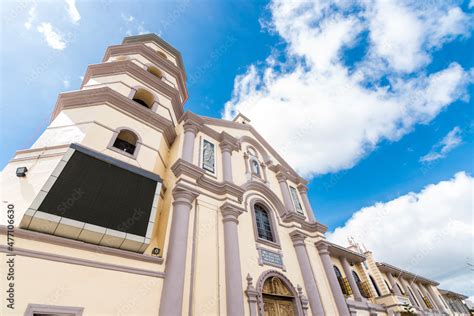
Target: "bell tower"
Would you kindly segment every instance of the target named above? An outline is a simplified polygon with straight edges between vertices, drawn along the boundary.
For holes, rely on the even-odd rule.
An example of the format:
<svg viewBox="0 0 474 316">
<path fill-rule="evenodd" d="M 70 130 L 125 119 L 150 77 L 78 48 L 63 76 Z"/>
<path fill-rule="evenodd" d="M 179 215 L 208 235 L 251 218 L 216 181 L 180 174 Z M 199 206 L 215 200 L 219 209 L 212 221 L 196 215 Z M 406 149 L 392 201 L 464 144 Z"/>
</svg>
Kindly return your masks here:
<svg viewBox="0 0 474 316">
<path fill-rule="evenodd" d="M 155 34 L 125 37 L 122 44 L 108 47 L 101 63 L 88 66 L 79 90 L 59 94 L 49 125 L 30 149 L 17 151 L 15 156 L 2 172 L 3 192 L 11 204 L 15 202 L 19 227 L 78 240 L 143 253 L 157 237 L 160 203 L 164 197 L 162 186 L 168 167 L 168 154 L 177 136 L 176 127 L 184 112 L 183 105 L 187 101 L 186 75 L 181 55 L 176 49 Z"/>
</svg>

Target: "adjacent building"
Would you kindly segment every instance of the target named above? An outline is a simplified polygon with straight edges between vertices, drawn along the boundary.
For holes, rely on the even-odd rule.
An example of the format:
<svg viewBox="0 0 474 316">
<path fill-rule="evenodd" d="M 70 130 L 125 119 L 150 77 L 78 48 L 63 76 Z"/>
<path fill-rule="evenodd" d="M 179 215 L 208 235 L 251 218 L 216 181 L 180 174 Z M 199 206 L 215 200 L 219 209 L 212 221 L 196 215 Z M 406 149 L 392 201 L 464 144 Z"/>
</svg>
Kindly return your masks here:
<svg viewBox="0 0 474 316">
<path fill-rule="evenodd" d="M 1 315 L 355 315 L 457 315 L 466 313 L 451 308 L 451 296 L 439 291 L 437 282 L 385 263 L 375 261 L 370 251 L 362 251 L 355 241 L 346 249 L 325 239 L 326 226 L 318 221 L 307 195 L 307 183 L 252 126 L 248 118 L 239 113 L 232 121 L 200 116 L 182 109 L 188 97 L 185 68 L 180 53 L 157 35 L 148 34 L 125 38 L 122 44 L 107 48 L 102 63 L 88 66 L 80 90 L 60 93 L 48 126 L 31 148 L 18 151 L 2 172 L 2 222 L 9 224 L 0 227 L 2 260 L 1 269 L 15 278 L 13 286 L 2 277 L 0 292 L 8 294 L 1 307 Z"/>
</svg>

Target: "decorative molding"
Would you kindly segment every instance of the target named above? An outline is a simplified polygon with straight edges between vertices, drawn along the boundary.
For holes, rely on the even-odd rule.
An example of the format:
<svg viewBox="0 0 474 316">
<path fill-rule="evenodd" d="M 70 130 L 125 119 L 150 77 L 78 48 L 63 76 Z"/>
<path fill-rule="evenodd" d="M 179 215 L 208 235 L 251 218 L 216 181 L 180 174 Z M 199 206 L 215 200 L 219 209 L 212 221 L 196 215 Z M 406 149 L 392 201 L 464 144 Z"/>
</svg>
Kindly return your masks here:
<svg viewBox="0 0 474 316">
<path fill-rule="evenodd" d="M 22 248 L 14 247 L 13 251 L 9 251 L 7 246 L 0 245 L 0 252 L 13 254 L 15 255 L 28 257 L 52 261 L 85 266 L 90 267 L 102 269 L 149 276 L 154 277 L 160 278 L 164 278 L 165 274 L 162 272 L 131 267 L 129 266 L 106 263 L 98 261 L 79 258 L 43 252 Z"/>
<path fill-rule="evenodd" d="M 219 182 L 208 177 L 204 170 L 182 159 L 178 159 L 171 167 L 171 169 L 176 177 L 183 175 L 190 177 L 196 180 L 196 185 L 201 188 L 209 191 L 216 194 L 220 195 L 229 194 L 236 197 L 240 203 L 242 201 L 244 190 L 238 186 L 229 182 Z"/>
<path fill-rule="evenodd" d="M 296 313 L 298 316 L 302 316 L 304 315 L 302 306 L 299 298 L 299 294 L 289 279 L 282 273 L 276 270 L 267 270 L 262 273 L 259 278 L 257 282 L 256 290 L 258 294 L 257 299 L 257 303 L 259 315 L 264 315 L 263 297 L 262 292 L 264 284 L 267 279 L 271 277 L 276 277 L 280 279 L 291 292 L 293 297 L 293 300 L 295 304 Z"/>
<path fill-rule="evenodd" d="M 181 54 L 178 50 L 165 41 L 160 37 L 153 33 L 148 33 L 150 34 L 145 34 L 125 37 L 122 44 L 137 43 L 143 43 L 151 41 L 154 42 L 168 51 L 177 58 L 177 63 L 179 67 L 182 71 L 185 76 L 185 72 L 184 65 Z M 169 61 L 168 62 L 174 66 L 174 64 Z"/>
<path fill-rule="evenodd" d="M 408 280 L 412 281 L 416 280 L 422 284 L 427 284 L 435 286 L 437 286 L 440 284 L 437 282 L 418 275 L 412 273 L 394 266 L 386 263 L 380 262 L 376 262 L 376 265 L 378 269 L 382 272 L 389 272 L 395 275 L 397 275 L 397 278 L 402 277 Z"/>
<path fill-rule="evenodd" d="M 26 310 L 23 316 L 46 315 L 63 315 L 78 316 L 82 316 L 84 308 L 82 307 L 59 306 L 39 304 L 33 304 L 29 303 Z"/>
<path fill-rule="evenodd" d="M 92 78 L 99 77 L 122 74 L 128 74 L 137 79 L 144 85 L 148 85 L 153 89 L 165 95 L 170 99 L 177 118 L 178 119 L 184 114 L 182 102 L 180 101 L 179 92 L 159 78 L 136 64 L 130 60 L 125 61 L 120 61 L 91 65 L 88 66 L 82 83 L 80 88 L 83 89 L 84 85 Z"/>
<path fill-rule="evenodd" d="M 220 208 L 221 212 L 223 216 L 223 222 L 229 221 L 233 221 L 238 224 L 238 218 L 245 210 L 241 208 L 241 207 L 228 202 L 225 202 Z"/>
<path fill-rule="evenodd" d="M 295 231 L 290 232 L 289 235 L 292 241 L 294 246 L 302 246 L 306 247 L 305 242 L 306 237 L 304 234 L 297 230 L 293 230 Z"/>
<path fill-rule="evenodd" d="M 156 113 L 144 107 L 139 105 L 135 102 L 112 89 L 108 87 L 102 87 L 100 88 L 76 91 L 58 94 L 59 96 L 54 111 L 53 110 L 51 121 L 64 109 L 86 107 L 97 105 L 109 104 L 110 106 L 115 107 L 127 114 L 148 123 L 149 125 L 163 133 L 164 138 L 168 145 L 171 146 L 176 138 L 176 133 L 172 122 Z"/>
<path fill-rule="evenodd" d="M 126 55 L 138 54 L 146 58 L 150 62 L 167 72 L 174 76 L 177 80 L 178 85 L 184 96 L 183 103 L 188 99 L 188 93 L 186 85 L 186 74 L 184 69 L 180 69 L 170 61 L 165 59 L 157 54 L 153 49 L 147 46 L 143 43 L 135 43 L 133 44 L 128 44 L 114 45 L 108 47 L 102 60 L 102 62 L 106 62 L 109 58 L 113 56 Z"/>
<path fill-rule="evenodd" d="M 147 255 L 105 246 L 95 245 L 84 242 L 66 238 L 42 233 L 18 228 L 15 228 L 14 232 L 15 236 L 24 239 L 47 243 L 69 248 L 77 249 L 101 254 L 114 256 L 122 258 L 147 262 L 159 264 L 163 264 L 163 258 L 159 257 L 154 257 Z M 0 234 L 7 234 L 7 227 L 3 225 L 0 225 Z"/>
<path fill-rule="evenodd" d="M 174 206 L 178 204 L 185 204 L 190 208 L 192 208 L 192 202 L 199 196 L 200 192 L 194 188 L 178 181 L 175 185 L 175 186 L 172 192 L 173 197 L 174 201 L 173 202 L 173 206 Z"/>
</svg>

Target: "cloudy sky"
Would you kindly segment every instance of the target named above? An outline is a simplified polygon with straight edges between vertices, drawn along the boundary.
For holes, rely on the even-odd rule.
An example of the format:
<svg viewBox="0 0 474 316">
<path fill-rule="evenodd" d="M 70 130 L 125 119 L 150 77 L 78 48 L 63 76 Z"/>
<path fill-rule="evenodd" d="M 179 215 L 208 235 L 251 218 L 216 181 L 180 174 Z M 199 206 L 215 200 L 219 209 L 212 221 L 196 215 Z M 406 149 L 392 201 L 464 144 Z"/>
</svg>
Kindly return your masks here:
<svg viewBox="0 0 474 316">
<path fill-rule="evenodd" d="M 473 109 L 474 53 L 473 27 L 474 1 L 412 1 L 392 0 L 266 2 L 212 1 L 141 2 L 104 0 L 94 2 L 68 1 L 6 1 L 1 4 L 1 141 L 0 165 L 4 166 L 17 149 L 28 148 L 48 124 L 50 114 L 59 92 L 78 89 L 87 64 L 99 63 L 107 46 L 120 43 L 124 36 L 155 32 L 182 51 L 187 71 L 190 98 L 185 107 L 199 114 L 216 117 L 231 118 L 240 111 L 251 119 L 252 123 L 299 172 L 310 180 L 310 197 L 317 218 L 330 228 L 329 238 L 344 245 L 350 235 L 374 252 L 376 258 L 440 281 L 441 286 L 474 296 L 473 257 L 474 132 Z"/>
</svg>

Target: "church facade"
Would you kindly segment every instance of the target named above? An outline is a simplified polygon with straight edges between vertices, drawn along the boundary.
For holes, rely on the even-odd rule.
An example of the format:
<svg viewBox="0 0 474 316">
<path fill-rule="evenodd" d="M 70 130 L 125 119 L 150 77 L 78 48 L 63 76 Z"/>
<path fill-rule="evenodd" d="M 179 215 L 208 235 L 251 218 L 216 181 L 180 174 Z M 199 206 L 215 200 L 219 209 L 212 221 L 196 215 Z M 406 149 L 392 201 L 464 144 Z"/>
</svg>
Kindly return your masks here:
<svg viewBox="0 0 474 316">
<path fill-rule="evenodd" d="M 101 63 L 88 67 L 80 90 L 60 94 L 48 126 L 31 148 L 18 151 L 2 172 L 2 205 L 0 235 L 1 269 L 11 280 L 1 277 L 0 290 L 5 298 L 0 309 L 2 315 L 342 315 L 463 315 L 461 308 L 453 311 L 440 293 L 437 282 L 376 260 L 370 251 L 364 251 L 353 241 L 348 248 L 332 243 L 325 238 L 326 227 L 315 216 L 307 195 L 307 181 L 297 174 L 259 134 L 242 113 L 230 121 L 200 116 L 182 109 L 187 99 L 186 74 L 180 53 L 157 35 L 149 34 L 125 38 L 122 44 L 108 47 Z"/>
</svg>

